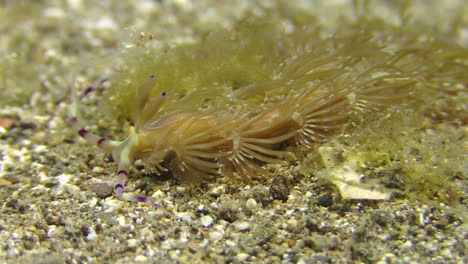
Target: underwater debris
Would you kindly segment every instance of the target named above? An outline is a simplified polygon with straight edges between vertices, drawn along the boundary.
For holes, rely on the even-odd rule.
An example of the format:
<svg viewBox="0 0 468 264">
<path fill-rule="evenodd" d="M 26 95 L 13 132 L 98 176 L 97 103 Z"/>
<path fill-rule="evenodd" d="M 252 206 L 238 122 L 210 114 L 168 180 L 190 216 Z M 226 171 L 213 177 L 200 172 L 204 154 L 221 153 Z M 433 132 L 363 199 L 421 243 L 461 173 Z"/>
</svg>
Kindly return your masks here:
<svg viewBox="0 0 468 264">
<path fill-rule="evenodd" d="M 391 192 L 387 190 L 380 190 L 377 188 L 384 189 L 376 183 L 365 187 L 361 180 L 363 176 L 359 171 L 358 163 L 354 160 L 350 161 L 348 159 L 345 163 L 341 164 L 333 157 L 340 150 L 332 147 L 323 146 L 318 150 L 326 167 L 324 178 L 331 180 L 338 188 L 343 199 L 356 199 L 379 200 L 387 200 L 391 198 Z"/>
</svg>

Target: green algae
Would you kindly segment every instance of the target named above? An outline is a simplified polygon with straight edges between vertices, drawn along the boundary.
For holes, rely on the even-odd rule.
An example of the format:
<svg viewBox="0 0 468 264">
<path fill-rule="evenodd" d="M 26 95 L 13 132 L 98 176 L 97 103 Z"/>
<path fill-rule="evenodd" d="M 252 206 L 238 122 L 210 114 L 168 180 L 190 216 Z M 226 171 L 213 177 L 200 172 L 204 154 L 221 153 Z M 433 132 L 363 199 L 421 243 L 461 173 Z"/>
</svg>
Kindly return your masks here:
<svg viewBox="0 0 468 264">
<path fill-rule="evenodd" d="M 229 90 L 233 90 L 249 84 L 272 79 L 278 66 L 285 58 L 279 43 L 280 38 L 274 24 L 256 22 L 255 24 L 246 22 L 238 25 L 238 29 L 234 31 L 222 29 L 205 34 L 199 40 L 181 45 L 171 45 L 155 41 L 144 47 L 134 47 L 125 51 L 124 58 L 125 63 L 118 75 L 114 91 L 110 91 L 116 96 L 110 101 L 113 106 L 117 105 L 116 112 L 128 117 L 133 109 L 131 104 L 134 94 L 135 80 L 144 80 L 153 73 L 157 79 L 157 87 L 153 90 L 153 94 L 167 91 L 171 98 L 179 99 L 189 94 L 206 88 L 211 95 L 203 97 L 219 98 Z M 203 102 L 203 98 L 191 101 L 198 106 Z"/>
<path fill-rule="evenodd" d="M 333 182 L 339 186 L 337 182 L 343 182 L 349 187 L 354 186 L 370 194 L 358 194 L 368 199 L 384 199 L 385 194 L 390 194 L 395 199 L 407 199 L 411 201 L 419 201 L 432 207 L 440 209 L 449 215 L 456 216 L 466 225 L 468 215 L 466 210 L 468 170 L 466 159 L 468 155 L 468 143 L 466 126 L 459 126 L 458 122 L 447 121 L 428 127 L 429 119 L 423 112 L 416 112 L 411 108 L 399 106 L 389 109 L 382 113 L 359 120 L 358 124 L 341 135 L 333 138 L 321 146 L 319 150 L 325 149 L 329 155 L 324 156 L 323 151 L 308 153 L 307 157 L 300 162 L 298 169 L 299 174 L 309 177 L 317 177 L 322 180 Z M 336 171 L 350 172 L 360 176 L 360 182 L 349 181 L 335 175 Z M 325 157 L 333 160 L 324 160 Z"/>
<path fill-rule="evenodd" d="M 341 166 L 346 160 L 355 162 L 355 169 L 362 175 L 362 186 L 380 186 L 387 190 L 403 196 L 422 201 L 433 206 L 440 207 L 444 203 L 455 210 L 450 211 L 466 218 L 466 212 L 462 208 L 467 199 L 466 192 L 467 173 L 468 169 L 465 158 L 468 153 L 468 147 L 466 137 L 466 127 L 452 128 L 450 132 L 440 129 L 425 129 L 426 118 L 421 114 L 409 109 L 389 109 L 372 122 L 363 122 L 352 131 L 328 141 L 324 146 L 333 148 L 340 161 L 334 166 Z M 310 171 L 311 165 L 306 162 L 302 165 L 302 172 L 309 175 L 313 173 L 324 178 L 329 177 L 328 171 L 334 167 Z"/>
</svg>

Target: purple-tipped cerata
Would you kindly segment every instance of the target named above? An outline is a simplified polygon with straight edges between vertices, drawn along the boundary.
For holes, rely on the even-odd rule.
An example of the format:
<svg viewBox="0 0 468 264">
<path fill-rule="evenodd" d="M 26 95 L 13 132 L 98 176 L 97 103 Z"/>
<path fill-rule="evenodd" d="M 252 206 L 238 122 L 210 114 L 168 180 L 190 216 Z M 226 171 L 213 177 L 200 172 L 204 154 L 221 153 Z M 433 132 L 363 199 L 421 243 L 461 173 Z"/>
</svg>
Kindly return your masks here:
<svg viewBox="0 0 468 264">
<path fill-rule="evenodd" d="M 140 196 L 134 196 L 134 199 L 139 202 L 149 203 L 147 202 L 149 202 L 147 198 Z"/>
<path fill-rule="evenodd" d="M 94 86 L 90 86 L 88 87 L 81 93 L 80 98 L 81 99 L 82 99 L 88 95 L 90 93 L 96 89 L 96 87 Z"/>
<path fill-rule="evenodd" d="M 98 146 L 102 144 L 106 139 L 102 137 L 102 138 L 99 139 L 97 143 Z"/>
<path fill-rule="evenodd" d="M 108 140 L 107 138 L 91 133 L 82 126 L 78 117 L 79 110 L 78 109 L 78 101 L 81 100 L 107 81 L 107 79 L 95 82 L 94 84 L 89 86 L 81 92 L 79 98 L 73 97 L 74 100 L 70 112 L 71 116 L 69 120 L 74 131 L 90 143 L 111 154 L 115 157 L 118 157 L 119 161 L 117 173 L 117 182 L 114 186 L 114 190 L 117 196 L 123 200 L 147 203 L 156 208 L 161 207 L 157 204 L 152 202 L 146 198 L 141 196 L 134 196 L 124 192 L 124 187 L 132 162 L 135 159 L 134 154 L 128 151 L 126 144 L 133 141 L 129 140 L 119 141 Z M 142 103 L 147 102 L 147 97 L 154 84 L 155 75 L 150 75 L 150 82 L 146 82 L 140 90 L 145 93 L 149 93 L 139 97 Z M 162 97 L 166 97 L 166 92 L 162 92 Z"/>
<path fill-rule="evenodd" d="M 128 175 L 128 172 L 125 170 L 120 170 L 117 172 L 118 176 L 120 174 Z"/>
<path fill-rule="evenodd" d="M 79 130 L 78 133 L 81 137 L 85 137 L 89 132 L 85 129 L 84 130 L 83 128 Z"/>
</svg>

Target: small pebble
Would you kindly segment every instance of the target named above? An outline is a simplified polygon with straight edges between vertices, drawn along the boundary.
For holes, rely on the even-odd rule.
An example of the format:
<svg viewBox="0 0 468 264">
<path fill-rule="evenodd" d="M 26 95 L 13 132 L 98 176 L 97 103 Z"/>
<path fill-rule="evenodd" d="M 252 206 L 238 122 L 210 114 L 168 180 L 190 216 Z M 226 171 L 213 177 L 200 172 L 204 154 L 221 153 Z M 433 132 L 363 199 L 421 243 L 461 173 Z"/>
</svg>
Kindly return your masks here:
<svg viewBox="0 0 468 264">
<path fill-rule="evenodd" d="M 225 186 L 223 185 L 219 185 L 221 186 L 216 187 L 209 191 L 209 194 L 215 197 L 217 197 L 225 193 Z"/>
<path fill-rule="evenodd" d="M 207 227 L 212 225 L 213 223 L 213 219 L 212 217 L 208 215 L 205 215 L 201 217 L 201 222 L 202 226 Z"/>
<path fill-rule="evenodd" d="M 246 203 L 246 205 L 247 209 L 252 210 L 256 209 L 257 207 L 257 203 L 255 199 L 251 198 L 249 198 Z"/>
<path fill-rule="evenodd" d="M 112 184 L 107 182 L 99 181 L 95 180 L 97 181 L 93 181 L 89 188 L 99 196 L 97 197 L 104 198 L 110 196 L 113 192 L 114 189 Z"/>
<path fill-rule="evenodd" d="M 98 237 L 95 231 L 94 227 L 91 227 L 88 229 L 88 233 L 86 237 L 86 240 L 91 241 L 95 240 Z"/>
<path fill-rule="evenodd" d="M 248 222 L 239 222 L 235 224 L 236 229 L 240 231 L 246 231 L 250 229 L 250 226 Z"/>
<path fill-rule="evenodd" d="M 136 248 L 138 246 L 139 242 L 137 239 L 128 239 L 127 242 L 127 246 L 132 249 Z"/>
<path fill-rule="evenodd" d="M 236 257 L 238 261 L 242 262 L 247 260 L 247 259 L 249 256 L 249 254 L 245 253 L 238 253 Z"/>
<path fill-rule="evenodd" d="M 219 241 L 223 238 L 223 234 L 221 232 L 215 231 L 214 232 L 210 232 L 209 236 L 211 240 L 218 241 Z"/>
<path fill-rule="evenodd" d="M 146 263 L 148 262 L 148 258 L 142 255 L 139 255 L 135 257 L 134 260 L 137 263 Z"/>
</svg>

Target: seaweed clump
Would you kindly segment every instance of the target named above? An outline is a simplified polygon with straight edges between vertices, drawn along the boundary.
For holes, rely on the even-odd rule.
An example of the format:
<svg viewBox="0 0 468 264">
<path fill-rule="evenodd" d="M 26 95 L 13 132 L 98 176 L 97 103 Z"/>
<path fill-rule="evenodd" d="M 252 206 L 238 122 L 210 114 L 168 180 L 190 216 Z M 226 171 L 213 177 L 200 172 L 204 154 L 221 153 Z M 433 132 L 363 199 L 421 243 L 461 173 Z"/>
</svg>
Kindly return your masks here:
<svg viewBox="0 0 468 264">
<path fill-rule="evenodd" d="M 242 22 L 232 30 L 222 29 L 204 34 L 200 38 L 184 44 L 161 43 L 155 40 L 146 43 L 146 45 L 125 50 L 121 58 L 125 63 L 116 76 L 115 85 L 109 93 L 113 95 L 109 101 L 115 113 L 129 118 L 134 108 L 132 99 L 135 95 L 135 80 L 144 80 L 153 73 L 157 79 L 157 85 L 152 91 L 152 95 L 158 94 L 164 91 L 170 92 L 172 100 L 177 100 L 184 97 L 193 97 L 187 104 L 177 106 L 195 109 L 204 106 L 208 101 L 219 104 L 224 103 L 223 97 L 230 92 L 246 85 L 273 79 L 277 68 L 286 59 L 287 53 L 277 45 L 281 37 L 276 25 L 265 21 L 259 22 Z M 199 92 L 205 90 L 205 94 Z M 200 96 L 194 96 L 197 92 Z"/>
<path fill-rule="evenodd" d="M 466 129 L 462 127 L 455 128 L 449 133 L 440 129 L 429 129 L 425 128 L 426 119 L 423 114 L 415 112 L 411 109 L 401 109 L 390 109 L 382 113 L 372 122 L 363 122 L 347 134 L 336 137 L 325 144 L 321 148 L 328 148 L 335 160 L 327 167 L 322 169 L 318 168 L 313 172 L 308 168 L 313 159 L 302 164 L 303 173 L 308 174 L 312 173 L 326 179 L 335 180 L 334 174 L 329 173 L 345 164 L 352 164 L 352 169 L 361 177 L 357 185 L 370 190 L 377 188 L 384 193 L 392 193 L 405 196 L 438 207 L 443 203 L 453 208 L 452 212 L 466 219 L 467 215 L 463 205 L 468 197 L 466 192 L 467 170 L 466 159 L 467 151 Z"/>
</svg>

